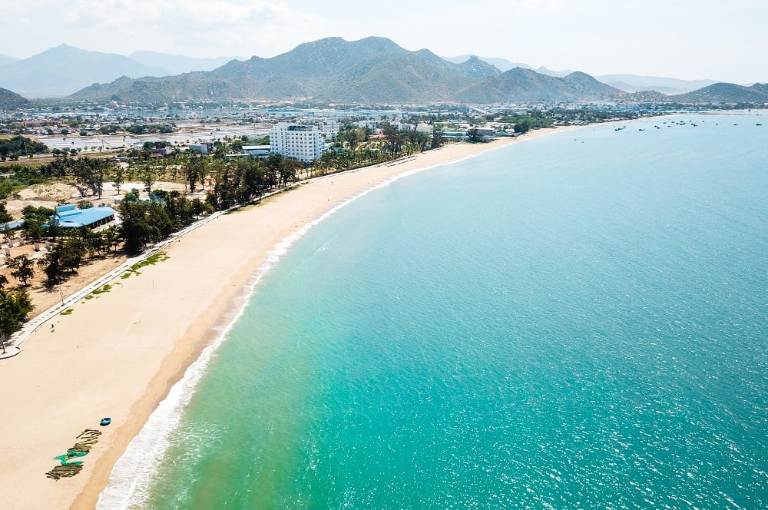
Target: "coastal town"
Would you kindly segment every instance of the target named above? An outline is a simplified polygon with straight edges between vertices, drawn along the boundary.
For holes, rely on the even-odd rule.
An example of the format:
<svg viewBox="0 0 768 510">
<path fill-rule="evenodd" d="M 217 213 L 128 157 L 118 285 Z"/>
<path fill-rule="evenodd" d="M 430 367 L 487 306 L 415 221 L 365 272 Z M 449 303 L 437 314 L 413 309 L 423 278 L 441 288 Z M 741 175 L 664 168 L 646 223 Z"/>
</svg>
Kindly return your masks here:
<svg viewBox="0 0 768 510">
<path fill-rule="evenodd" d="M 665 113 L 656 107 L 607 104 L 536 104 L 502 108 L 456 107 L 322 109 L 283 105 L 258 108 L 235 105 L 223 106 L 178 104 L 151 111 L 144 107 L 141 116 L 128 105 L 110 104 L 71 109 L 49 108 L 6 112 L 0 119 L 0 166 L 6 171 L 0 178 L 4 232 L 2 274 L 6 280 L 6 294 L 24 304 L 16 313 L 31 320 L 99 278 L 138 253 L 212 213 L 245 205 L 266 195 L 311 178 L 362 167 L 385 164 L 454 143 L 485 144 L 497 139 L 513 139 L 530 131 L 636 119 Z M 23 322 L 3 321 L 3 352 L 19 353 L 13 334 Z M 152 207 L 163 209 L 163 219 L 146 221 L 142 218 Z"/>
</svg>

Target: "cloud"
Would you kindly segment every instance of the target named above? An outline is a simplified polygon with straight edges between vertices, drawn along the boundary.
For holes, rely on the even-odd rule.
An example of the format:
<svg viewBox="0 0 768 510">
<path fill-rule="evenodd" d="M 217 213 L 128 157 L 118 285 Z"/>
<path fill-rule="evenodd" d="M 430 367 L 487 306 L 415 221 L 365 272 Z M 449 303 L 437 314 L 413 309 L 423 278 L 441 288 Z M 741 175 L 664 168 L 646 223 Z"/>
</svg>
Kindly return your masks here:
<svg viewBox="0 0 768 510">
<path fill-rule="evenodd" d="M 127 53 L 139 49 L 150 49 L 206 56 L 220 56 L 223 50 L 230 55 L 252 53 L 253 49 L 260 48 L 269 53 L 290 49 L 297 39 L 304 39 L 320 33 L 319 27 L 326 27 L 330 24 L 320 16 L 299 11 L 278 0 L 225 0 L 213 2 L 209 0 L 134 0 L 127 2 L 120 0 L 75 0 L 68 3 L 32 1 L 41 13 L 48 2 L 47 18 L 58 28 L 50 36 L 58 38 L 47 42 L 48 47 L 63 42 L 93 50 Z"/>
</svg>

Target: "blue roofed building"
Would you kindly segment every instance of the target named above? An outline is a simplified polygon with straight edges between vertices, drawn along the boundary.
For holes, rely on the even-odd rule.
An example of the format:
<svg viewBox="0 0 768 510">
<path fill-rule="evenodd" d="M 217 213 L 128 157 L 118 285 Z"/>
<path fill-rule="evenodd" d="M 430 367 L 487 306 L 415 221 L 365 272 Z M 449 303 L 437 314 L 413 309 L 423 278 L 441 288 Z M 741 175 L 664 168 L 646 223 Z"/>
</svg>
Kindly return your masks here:
<svg viewBox="0 0 768 510">
<path fill-rule="evenodd" d="M 115 220 L 116 211 L 110 207 L 94 207 L 86 209 L 78 209 L 76 205 L 65 205 L 56 207 L 56 215 L 50 219 L 56 219 L 60 227 L 65 228 L 78 228 L 84 226 L 93 229 L 112 222 Z"/>
</svg>

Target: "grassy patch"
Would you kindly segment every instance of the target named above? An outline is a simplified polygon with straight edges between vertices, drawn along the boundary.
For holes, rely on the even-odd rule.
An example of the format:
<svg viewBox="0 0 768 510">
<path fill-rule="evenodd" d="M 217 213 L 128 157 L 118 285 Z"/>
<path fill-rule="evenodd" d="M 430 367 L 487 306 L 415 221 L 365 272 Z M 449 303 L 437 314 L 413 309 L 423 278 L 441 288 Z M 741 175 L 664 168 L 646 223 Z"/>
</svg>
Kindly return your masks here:
<svg viewBox="0 0 768 510">
<path fill-rule="evenodd" d="M 89 300 L 94 298 L 94 295 L 92 294 L 87 295 L 84 299 L 86 300 Z"/>
<path fill-rule="evenodd" d="M 67 315 L 71 315 L 72 314 L 74 310 L 71 308 L 69 308 L 59 314 L 63 316 Z"/>
<path fill-rule="evenodd" d="M 168 259 L 169 257 L 166 253 L 162 252 L 158 252 L 150 256 L 145 260 L 140 262 L 133 265 L 122 276 L 121 274 L 121 279 L 125 279 L 129 278 L 134 274 L 139 275 L 141 274 L 139 270 L 140 269 L 147 266 L 154 265 L 159 262 L 162 262 Z"/>
<path fill-rule="evenodd" d="M 93 291 L 93 295 L 98 295 L 109 292 L 111 290 L 112 286 L 113 285 L 107 284 L 100 288 Z"/>
</svg>

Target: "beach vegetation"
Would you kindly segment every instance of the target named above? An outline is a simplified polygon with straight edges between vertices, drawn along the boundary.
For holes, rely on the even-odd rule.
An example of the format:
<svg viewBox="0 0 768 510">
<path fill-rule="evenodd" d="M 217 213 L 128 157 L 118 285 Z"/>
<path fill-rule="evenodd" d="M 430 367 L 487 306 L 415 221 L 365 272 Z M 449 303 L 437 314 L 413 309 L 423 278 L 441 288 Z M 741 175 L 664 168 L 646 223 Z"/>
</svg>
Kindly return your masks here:
<svg viewBox="0 0 768 510">
<path fill-rule="evenodd" d="M 114 172 L 113 179 L 114 186 L 118 195 L 122 185 L 125 181 L 125 172 L 122 166 L 118 165 Z"/>
<path fill-rule="evenodd" d="M 65 279 L 71 275 L 76 274 L 87 252 L 86 242 L 81 237 L 72 237 L 60 240 L 50 248 L 46 254 L 37 261 L 38 265 L 45 274 L 47 279 L 45 284 L 50 288 L 62 283 Z"/>
<path fill-rule="evenodd" d="M 7 211 L 5 202 L 0 202 L 0 224 L 5 224 L 9 222 L 13 221 L 13 218 Z"/>
<path fill-rule="evenodd" d="M 60 313 L 60 315 L 64 316 L 72 314 L 74 310 L 72 308 L 68 308 Z"/>
<path fill-rule="evenodd" d="M 6 348 L 5 343 L 12 334 L 20 329 L 21 325 L 26 319 L 27 315 L 32 311 L 33 307 L 29 294 L 25 288 L 11 290 L 0 290 L 0 343 L 2 346 L 2 352 L 6 354 Z"/>
<path fill-rule="evenodd" d="M 144 267 L 150 266 L 166 260 L 170 257 L 164 252 L 158 252 L 149 256 L 145 259 L 137 263 L 132 265 L 122 276 L 121 274 L 121 279 L 127 279 L 134 275 L 140 275 L 139 270 Z"/>
<path fill-rule="evenodd" d="M 34 262 L 25 255 L 20 255 L 13 258 L 8 261 L 8 265 L 11 269 L 11 276 L 18 279 L 22 284 L 23 286 L 27 286 L 29 281 L 34 275 Z"/>
</svg>

